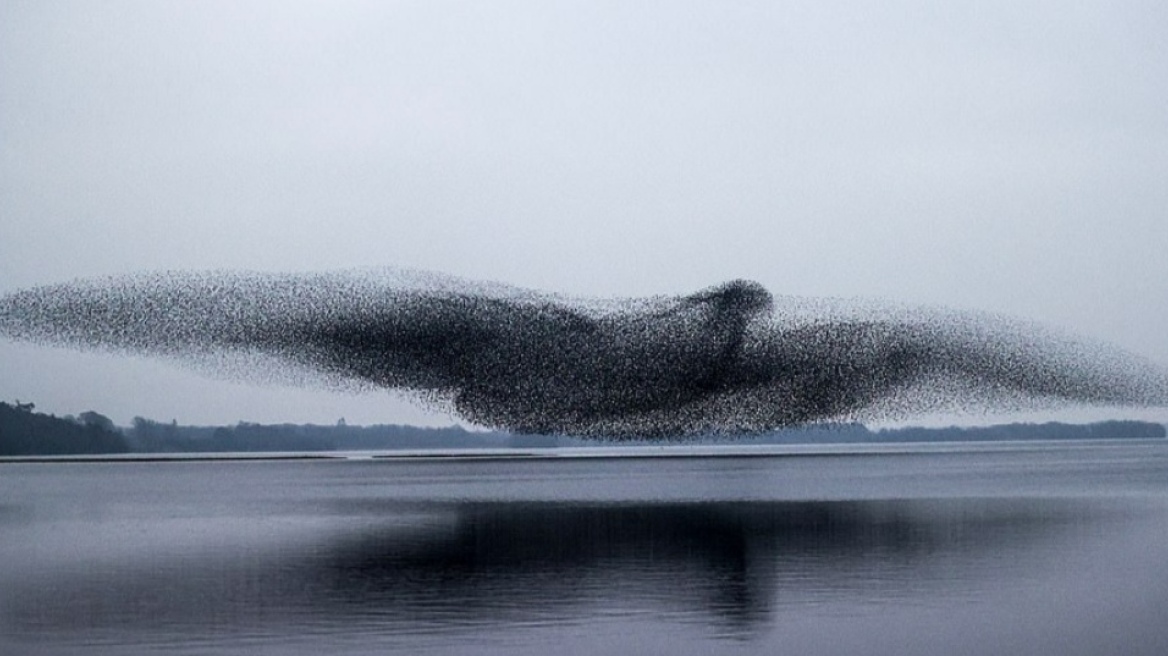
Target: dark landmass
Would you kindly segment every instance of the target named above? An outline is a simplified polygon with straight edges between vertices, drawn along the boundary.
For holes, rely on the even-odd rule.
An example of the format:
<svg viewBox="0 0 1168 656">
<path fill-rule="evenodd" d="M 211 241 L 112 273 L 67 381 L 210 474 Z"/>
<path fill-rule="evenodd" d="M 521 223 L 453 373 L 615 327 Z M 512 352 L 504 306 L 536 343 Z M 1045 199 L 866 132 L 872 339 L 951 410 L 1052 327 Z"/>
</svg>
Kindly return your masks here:
<svg viewBox="0 0 1168 656">
<path fill-rule="evenodd" d="M 244 422 L 231 426 L 188 426 L 136 417 L 130 427 L 116 427 L 109 418 L 92 411 L 62 418 L 35 412 L 34 404 L 0 403 L 0 456 L 117 454 L 138 453 L 302 452 L 504 448 L 542 448 L 634 445 L 651 442 L 623 441 L 601 441 L 556 435 L 537 435 L 469 431 L 457 426 L 434 428 L 400 425 L 347 426 L 343 420 L 334 425 L 261 424 Z M 1106 421 L 1081 425 L 1052 422 L 1040 424 L 1009 424 L 985 427 L 907 428 L 872 430 L 860 424 L 829 424 L 732 437 L 718 435 L 678 438 L 676 444 L 722 444 L 745 445 L 827 443 L 867 443 L 1168 438 L 1165 424 L 1139 421 Z"/>
<path fill-rule="evenodd" d="M 47 455 L 79 455 L 128 453 L 131 449 L 123 433 L 115 427 L 111 420 L 95 412 L 86 412 L 76 417 L 58 418 L 54 416 L 35 412 L 35 405 L 31 403 L 23 404 L 18 401 L 13 406 L 0 401 L 0 456 Z"/>
<path fill-rule="evenodd" d="M 245 422 L 231 426 L 181 426 L 174 422 L 163 424 L 136 416 L 132 425 L 124 430 L 128 442 L 136 452 L 178 453 L 370 450 L 402 449 L 485 448 L 511 446 L 509 433 L 471 432 L 457 426 L 437 428 L 395 425 L 349 426 L 340 421 L 337 425 L 289 424 L 267 425 Z"/>
<path fill-rule="evenodd" d="M 1112 420 L 1085 424 L 1070 424 L 1058 422 L 1035 423 L 1014 423 L 990 426 L 968 427 L 912 427 L 872 430 L 860 424 L 813 427 L 800 430 L 781 431 L 734 441 L 741 443 L 851 443 L 874 442 L 880 443 L 921 442 L 958 442 L 1066 440 L 1130 439 L 1165 438 L 1168 432 L 1164 424 L 1129 420 Z"/>
</svg>

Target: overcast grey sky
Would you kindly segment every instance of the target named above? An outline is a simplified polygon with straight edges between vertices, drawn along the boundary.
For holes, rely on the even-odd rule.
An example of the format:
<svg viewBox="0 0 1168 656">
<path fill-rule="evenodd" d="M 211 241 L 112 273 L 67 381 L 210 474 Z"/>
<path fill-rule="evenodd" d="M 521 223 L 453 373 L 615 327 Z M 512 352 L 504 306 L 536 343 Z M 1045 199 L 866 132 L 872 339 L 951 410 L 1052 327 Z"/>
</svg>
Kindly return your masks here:
<svg viewBox="0 0 1168 656">
<path fill-rule="evenodd" d="M 0 0 L 0 292 L 81 277 L 159 269 L 323 270 L 382 265 L 412 267 L 578 295 L 623 296 L 689 292 L 732 278 L 753 278 L 778 294 L 877 298 L 1014 314 L 1115 344 L 1168 365 L 1168 5 L 1162 2 L 315 2 L 69 2 Z M 377 393 L 358 396 L 207 380 L 165 363 L 0 342 L 0 399 L 21 398 L 59 415 L 95 408 L 126 424 L 134 414 L 186 423 L 271 421 L 452 423 Z"/>
</svg>

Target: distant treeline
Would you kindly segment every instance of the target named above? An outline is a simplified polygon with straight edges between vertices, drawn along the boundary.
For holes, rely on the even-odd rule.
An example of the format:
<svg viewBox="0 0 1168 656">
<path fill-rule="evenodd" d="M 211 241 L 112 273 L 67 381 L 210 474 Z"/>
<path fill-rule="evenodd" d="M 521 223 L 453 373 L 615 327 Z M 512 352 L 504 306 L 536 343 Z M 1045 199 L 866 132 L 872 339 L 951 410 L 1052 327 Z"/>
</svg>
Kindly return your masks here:
<svg viewBox="0 0 1168 656">
<path fill-rule="evenodd" d="M 731 440 L 746 443 L 797 443 L 820 442 L 842 443 L 865 442 L 945 442 L 1039 440 L 1071 440 L 1165 438 L 1168 432 L 1164 424 L 1129 420 L 1113 420 L 1086 424 L 1069 424 L 1057 422 L 1035 423 L 1013 423 L 982 427 L 938 427 L 934 428 L 912 427 L 872 430 L 860 424 L 827 425 L 781 431 Z"/>
<path fill-rule="evenodd" d="M 518 435 L 494 432 L 471 432 L 460 427 L 432 428 L 397 425 L 349 426 L 342 421 L 334 425 L 266 425 L 242 422 L 232 426 L 186 426 L 136 417 L 130 427 L 118 428 L 109 418 L 92 411 L 60 418 L 35 412 L 34 404 L 17 402 L 13 405 L 0 402 L 0 456 L 141 453 L 176 453 L 312 451 L 520 447 L 525 448 L 548 448 L 591 445 L 597 442 L 562 436 Z M 1037 440 L 1065 440 L 1167 437 L 1164 424 L 1135 421 L 1107 421 L 1082 425 L 1057 423 L 1031 424 L 1010 424 L 987 427 L 909 428 L 872 430 L 860 424 L 823 425 L 744 436 L 710 436 L 679 441 L 688 444 L 711 443 L 760 444 Z M 644 444 L 644 441 L 604 443 L 609 446 Z"/>
<path fill-rule="evenodd" d="M 86 412 L 76 417 L 59 418 L 35 412 L 35 404 L 17 402 L 13 406 L 0 401 L 0 456 L 41 455 L 98 454 L 124 453 L 132 451 L 125 437 L 108 418 L 94 412 Z"/>
<path fill-rule="evenodd" d="M 1166 438 L 1166 428 L 1164 424 L 1136 421 L 1105 421 L 1082 425 L 1075 425 L 1053 422 L 1038 424 L 1011 424 L 983 427 L 973 427 L 925 428 L 913 427 L 877 432 L 876 439 L 884 440 L 886 434 L 898 442 L 947 441 L 995 441 L 1021 439 L 1032 440 L 1049 440 L 1072 439 L 1082 440 L 1128 438 Z"/>
<path fill-rule="evenodd" d="M 267 425 L 244 422 L 231 426 L 208 427 L 179 425 L 175 422 L 162 423 L 136 416 L 129 428 L 124 429 L 124 434 L 133 451 L 162 453 L 193 452 L 316 451 L 501 447 L 509 446 L 509 434 L 470 432 L 460 427 L 432 428 L 400 425 L 349 426 L 341 422 L 335 425 L 301 425 L 289 424 Z"/>
</svg>

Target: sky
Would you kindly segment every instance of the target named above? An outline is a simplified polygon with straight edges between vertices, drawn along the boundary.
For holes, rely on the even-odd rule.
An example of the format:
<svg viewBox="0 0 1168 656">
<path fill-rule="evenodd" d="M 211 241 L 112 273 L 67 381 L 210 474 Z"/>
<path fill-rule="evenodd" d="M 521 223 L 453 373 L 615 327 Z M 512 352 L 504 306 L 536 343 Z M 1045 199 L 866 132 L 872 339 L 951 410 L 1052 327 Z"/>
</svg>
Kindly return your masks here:
<svg viewBox="0 0 1168 656">
<path fill-rule="evenodd" d="M 1007 314 L 1110 343 L 1168 365 L 1168 29 L 1168 4 L 1160 2 L 555 2 L 214 2 L 0 0 L 0 293 L 79 278 L 171 269 L 311 272 L 374 266 L 415 268 L 578 296 L 615 297 L 688 293 L 734 278 L 753 279 L 780 295 L 864 298 Z M 262 422 L 455 424 L 386 393 L 357 394 L 215 380 L 160 361 L 0 342 L 0 400 L 21 399 L 60 416 L 94 409 L 125 425 L 136 415 L 191 424 Z"/>
</svg>

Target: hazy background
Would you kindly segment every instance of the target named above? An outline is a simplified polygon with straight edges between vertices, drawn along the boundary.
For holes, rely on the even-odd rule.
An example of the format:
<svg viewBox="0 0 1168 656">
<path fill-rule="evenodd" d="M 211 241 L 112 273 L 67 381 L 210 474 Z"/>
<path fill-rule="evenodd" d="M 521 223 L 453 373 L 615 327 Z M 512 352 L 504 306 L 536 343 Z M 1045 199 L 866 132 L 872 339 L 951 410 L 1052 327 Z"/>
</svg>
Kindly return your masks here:
<svg viewBox="0 0 1168 656">
<path fill-rule="evenodd" d="M 1110 342 L 1168 364 L 1168 5 L 1161 2 L 318 2 L 0 2 L 0 292 L 81 277 L 167 268 L 302 271 L 386 265 L 420 268 L 579 295 L 619 296 L 690 292 L 734 277 L 754 278 L 779 294 L 880 298 L 1020 315 Z M 39 410 L 63 414 L 95 409 L 124 424 L 134 415 L 190 423 L 279 422 L 452 423 L 381 394 L 351 395 L 206 380 L 165 363 L 0 342 L 0 400 L 36 401 Z"/>
</svg>

